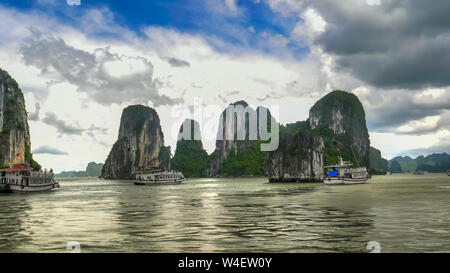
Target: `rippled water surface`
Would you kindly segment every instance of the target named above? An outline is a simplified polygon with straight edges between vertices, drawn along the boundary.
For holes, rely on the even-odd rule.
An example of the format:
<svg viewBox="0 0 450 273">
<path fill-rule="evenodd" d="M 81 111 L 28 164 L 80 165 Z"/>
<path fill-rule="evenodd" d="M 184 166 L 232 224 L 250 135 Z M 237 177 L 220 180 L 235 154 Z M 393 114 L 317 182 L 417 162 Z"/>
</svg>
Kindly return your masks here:
<svg viewBox="0 0 450 273">
<path fill-rule="evenodd" d="M 243 179 L 196 179 L 182 185 L 154 186 L 134 186 L 130 181 L 109 181 L 93 179 L 73 180 L 61 180 L 61 189 L 53 192 L 32 194 L 0 194 L 0 252 L 68 252 L 66 246 L 68 241 L 76 241 L 81 244 L 82 252 L 367 252 L 366 246 L 369 241 L 380 242 L 382 252 L 450 252 L 450 178 L 443 173 L 422 176 L 400 175 L 374 177 L 367 185 L 327 186 L 320 184 L 269 184 L 265 178 Z"/>
</svg>

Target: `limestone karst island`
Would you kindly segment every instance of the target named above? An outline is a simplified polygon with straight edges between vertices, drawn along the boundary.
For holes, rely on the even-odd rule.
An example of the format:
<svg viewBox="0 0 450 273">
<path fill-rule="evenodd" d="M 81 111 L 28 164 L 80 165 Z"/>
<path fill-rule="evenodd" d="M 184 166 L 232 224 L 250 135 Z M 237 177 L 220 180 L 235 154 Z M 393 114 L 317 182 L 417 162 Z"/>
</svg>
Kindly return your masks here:
<svg viewBox="0 0 450 273">
<path fill-rule="evenodd" d="M 95 266 L 134 265 L 186 272 L 245 271 L 285 272 L 282 267 L 298 270 L 328 266 L 334 271 L 354 265 L 354 253 L 450 253 L 450 46 L 450 2 L 446 0 L 423 1 L 411 0 L 252 0 L 162 0 L 154 1 L 54 0 L 25 1 L 3 0 L 0 6 L 0 261 L 6 265 L 34 266 L 47 265 L 56 269 L 55 261 L 82 267 L 87 256 L 9 255 L 15 253 L 104 253 L 95 257 Z M 302 253 L 344 253 L 316 261 Z M 403 270 L 414 262 L 396 257 Z"/>
</svg>

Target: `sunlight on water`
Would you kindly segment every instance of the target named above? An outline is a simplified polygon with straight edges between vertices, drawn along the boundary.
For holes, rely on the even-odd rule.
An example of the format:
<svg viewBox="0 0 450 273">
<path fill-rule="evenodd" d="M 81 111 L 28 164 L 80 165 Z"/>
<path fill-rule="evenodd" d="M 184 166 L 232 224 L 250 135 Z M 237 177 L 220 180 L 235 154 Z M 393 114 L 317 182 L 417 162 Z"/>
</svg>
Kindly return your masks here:
<svg viewBox="0 0 450 273">
<path fill-rule="evenodd" d="M 367 185 L 327 186 L 320 184 L 269 184 L 265 178 L 245 179 L 196 179 L 182 185 L 154 186 L 134 186 L 130 181 L 109 181 L 93 179 L 70 179 L 61 181 L 61 189 L 55 192 L 32 194 L 0 194 L 0 252 L 70 252 L 66 248 L 68 241 L 80 242 L 82 252 L 367 252 L 366 246 L 369 241 L 380 242 L 382 252 L 450 252 L 450 178 L 444 174 L 431 174 L 423 176 L 399 175 L 373 177 Z"/>
</svg>

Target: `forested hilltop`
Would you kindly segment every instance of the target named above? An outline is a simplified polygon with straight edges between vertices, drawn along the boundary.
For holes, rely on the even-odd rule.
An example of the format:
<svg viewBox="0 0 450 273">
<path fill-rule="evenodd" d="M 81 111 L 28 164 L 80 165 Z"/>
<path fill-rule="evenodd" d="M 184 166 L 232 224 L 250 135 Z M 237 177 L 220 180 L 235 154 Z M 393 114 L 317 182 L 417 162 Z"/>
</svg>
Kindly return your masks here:
<svg viewBox="0 0 450 273">
<path fill-rule="evenodd" d="M 422 171 L 434 173 L 438 173 L 445 172 L 450 169 L 450 155 L 446 153 L 442 153 L 440 154 L 433 154 L 426 156 L 421 155 L 414 159 L 408 156 L 399 156 L 389 160 L 390 171 L 396 173 L 409 173 L 418 171 Z"/>
</svg>

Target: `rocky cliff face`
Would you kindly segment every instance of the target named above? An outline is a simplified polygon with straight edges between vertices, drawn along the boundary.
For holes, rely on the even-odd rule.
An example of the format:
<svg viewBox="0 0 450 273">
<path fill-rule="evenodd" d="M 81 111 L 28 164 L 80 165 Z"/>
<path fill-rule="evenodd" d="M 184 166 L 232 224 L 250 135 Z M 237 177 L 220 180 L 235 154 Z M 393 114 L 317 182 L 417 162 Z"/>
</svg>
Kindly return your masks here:
<svg viewBox="0 0 450 273">
<path fill-rule="evenodd" d="M 356 165 L 370 167 L 370 142 L 365 120 L 365 113 L 363 107 L 357 97 L 350 93 L 339 91 L 334 91 L 322 98 L 311 108 L 309 120 L 280 127 L 280 146 L 278 150 L 268 154 L 267 173 L 271 182 L 304 182 L 321 181 L 323 177 L 323 168 L 325 164 L 337 164 L 339 153 L 336 148 L 340 148 L 344 160 L 350 160 Z"/>
<path fill-rule="evenodd" d="M 172 164 L 173 168 L 183 173 L 187 177 L 201 177 L 203 172 L 205 169 L 208 158 L 208 154 L 203 148 L 199 124 L 195 121 L 187 118 L 183 123 L 179 131 L 178 139 L 175 154 L 172 160 Z"/>
<path fill-rule="evenodd" d="M 104 164 L 103 163 L 89 162 L 86 168 L 86 176 L 89 177 L 97 177 L 101 175 L 101 171 L 103 167 Z"/>
<path fill-rule="evenodd" d="M 8 167 L 14 164 L 23 164 L 25 163 L 37 169 L 41 167 L 33 160 L 30 150 L 31 146 L 29 128 L 27 120 L 27 115 L 24 98 L 22 92 L 17 83 L 7 72 L 0 69 L 0 163 L 1 167 Z"/>
<path fill-rule="evenodd" d="M 170 160 L 170 147 L 165 147 L 163 133 L 161 129 L 159 116 L 153 108 L 140 105 L 128 106 L 123 112 L 121 119 L 118 139 L 114 145 L 102 169 L 101 176 L 106 179 L 127 179 L 131 178 L 133 170 L 136 170 L 152 166 L 159 167 L 163 169 L 169 168 Z"/>
<path fill-rule="evenodd" d="M 270 182 L 314 182 L 322 180 L 323 173 L 324 151 L 324 143 L 322 137 L 312 134 L 308 122 L 299 122 L 295 124 L 284 125 L 280 131 L 280 145 L 278 150 L 269 153 L 267 165 L 267 172 Z"/>
<path fill-rule="evenodd" d="M 226 176 L 257 175 L 264 175 L 264 168 L 267 152 L 261 152 L 259 148 L 259 136 L 258 132 L 259 116 L 259 112 L 253 109 L 244 101 L 240 101 L 229 105 L 235 107 L 242 107 L 246 109 L 245 122 L 238 123 L 236 114 L 233 123 L 227 123 L 227 110 L 223 111 L 220 117 L 219 122 L 218 136 L 216 142 L 216 149 L 211 155 L 208 163 L 203 175 L 207 177 Z M 256 122 L 252 122 L 253 126 L 257 127 L 253 130 L 249 130 L 251 126 L 250 117 L 256 117 Z M 238 132 L 247 132 L 240 139 Z M 252 137 L 250 131 L 256 132 L 256 136 Z"/>
<path fill-rule="evenodd" d="M 325 158 L 328 164 L 334 164 L 337 160 L 337 154 L 334 153 L 336 147 L 340 147 L 344 154 L 344 160 L 352 160 L 356 165 L 370 167 L 370 143 L 369 136 L 366 124 L 364 108 L 358 98 L 354 95 L 350 93 L 342 91 L 334 91 L 321 98 L 310 110 L 309 121 L 311 128 L 324 137 L 326 153 Z"/>
</svg>

